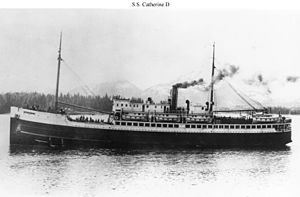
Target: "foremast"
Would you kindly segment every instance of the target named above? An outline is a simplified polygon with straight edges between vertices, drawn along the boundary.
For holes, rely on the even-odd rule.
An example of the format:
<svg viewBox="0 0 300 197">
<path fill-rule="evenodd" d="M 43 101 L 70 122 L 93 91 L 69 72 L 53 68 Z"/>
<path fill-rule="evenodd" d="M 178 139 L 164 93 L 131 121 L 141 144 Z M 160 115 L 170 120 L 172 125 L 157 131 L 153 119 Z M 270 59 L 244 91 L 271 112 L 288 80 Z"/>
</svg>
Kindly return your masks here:
<svg viewBox="0 0 300 197">
<path fill-rule="evenodd" d="M 58 61 L 57 76 L 56 87 L 55 102 L 55 109 L 57 112 L 58 108 L 58 100 L 59 86 L 60 70 L 61 61 L 62 61 L 61 55 L 61 51 L 62 37 L 62 33 L 60 33 L 60 40 L 58 54 Z"/>
<path fill-rule="evenodd" d="M 211 84 L 210 100 L 209 114 L 210 113 L 212 114 L 213 113 L 214 97 L 213 98 L 214 90 L 214 78 L 215 62 L 215 42 L 213 45 L 213 54 L 212 65 L 212 69 Z"/>
</svg>

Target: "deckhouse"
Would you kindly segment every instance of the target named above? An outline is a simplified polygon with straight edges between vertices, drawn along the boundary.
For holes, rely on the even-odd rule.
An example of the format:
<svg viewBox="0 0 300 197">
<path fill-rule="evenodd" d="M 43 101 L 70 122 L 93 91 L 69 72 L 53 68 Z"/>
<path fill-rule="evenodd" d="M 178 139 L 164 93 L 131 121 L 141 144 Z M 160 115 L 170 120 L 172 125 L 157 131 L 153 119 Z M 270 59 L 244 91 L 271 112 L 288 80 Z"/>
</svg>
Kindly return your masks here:
<svg viewBox="0 0 300 197">
<path fill-rule="evenodd" d="M 167 102 L 154 103 L 152 99 L 150 98 L 145 102 L 133 100 L 131 99 L 125 99 L 119 98 L 117 99 L 113 99 L 113 109 L 112 107 L 113 112 L 123 111 L 124 112 L 138 112 L 157 113 L 165 113 L 169 112 L 170 108 L 170 104 Z"/>
</svg>

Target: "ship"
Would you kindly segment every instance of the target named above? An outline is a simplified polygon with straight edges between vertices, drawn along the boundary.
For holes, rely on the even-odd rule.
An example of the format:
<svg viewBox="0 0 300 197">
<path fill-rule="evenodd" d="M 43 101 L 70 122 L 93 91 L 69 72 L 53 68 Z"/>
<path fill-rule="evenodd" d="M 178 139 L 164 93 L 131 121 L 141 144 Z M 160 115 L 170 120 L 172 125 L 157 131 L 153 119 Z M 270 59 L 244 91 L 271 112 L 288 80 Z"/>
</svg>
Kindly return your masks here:
<svg viewBox="0 0 300 197">
<path fill-rule="evenodd" d="M 170 95 L 168 100 L 156 103 L 149 97 L 145 102 L 140 100 L 128 99 L 120 97 L 114 97 L 112 111 L 107 112 L 62 102 L 58 100 L 60 72 L 60 67 L 62 59 L 61 54 L 62 35 L 60 35 L 55 101 L 55 111 L 44 111 L 32 108 L 24 108 L 12 106 L 10 114 L 10 145 L 18 145 L 45 146 L 57 148 L 68 147 L 91 146 L 96 147 L 157 147 L 194 148 L 215 148 L 238 147 L 282 147 L 291 142 L 291 119 L 280 114 L 270 114 L 266 109 L 234 110 L 220 111 L 214 110 L 215 45 L 213 44 L 212 70 L 209 100 L 203 105 L 195 106 L 191 106 L 189 100 L 186 100 L 186 107 L 178 107 L 178 97 L 180 85 L 176 84 L 171 87 Z M 61 106 L 71 107 L 86 110 L 86 112 L 70 113 L 66 112 Z"/>
</svg>

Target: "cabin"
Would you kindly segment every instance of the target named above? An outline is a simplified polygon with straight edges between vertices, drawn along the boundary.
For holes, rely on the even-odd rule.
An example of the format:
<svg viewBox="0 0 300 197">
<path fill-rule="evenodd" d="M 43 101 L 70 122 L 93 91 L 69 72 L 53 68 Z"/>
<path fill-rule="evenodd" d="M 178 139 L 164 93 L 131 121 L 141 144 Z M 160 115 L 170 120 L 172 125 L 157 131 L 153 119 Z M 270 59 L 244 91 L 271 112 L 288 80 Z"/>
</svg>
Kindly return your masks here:
<svg viewBox="0 0 300 197">
<path fill-rule="evenodd" d="M 133 113 L 137 113 L 142 112 L 150 114 L 170 113 L 170 104 L 167 102 L 154 103 L 150 97 L 146 102 L 138 102 L 128 99 L 123 98 L 119 98 L 117 99 L 113 99 L 113 106 L 112 110 L 114 113 L 119 111 Z M 189 107 L 189 114 L 202 114 L 207 113 L 205 106 L 199 105 L 192 105 L 190 106 Z M 188 111 L 186 107 L 177 107 L 177 113 L 181 112 L 185 113 Z"/>
<path fill-rule="evenodd" d="M 150 99 L 148 98 L 147 102 L 142 102 L 144 103 L 138 102 L 136 102 L 129 99 L 113 99 L 113 109 L 112 107 L 113 112 L 121 111 L 126 112 L 138 112 L 157 113 L 166 113 L 170 111 L 170 104 L 166 102 L 155 103 Z"/>
</svg>

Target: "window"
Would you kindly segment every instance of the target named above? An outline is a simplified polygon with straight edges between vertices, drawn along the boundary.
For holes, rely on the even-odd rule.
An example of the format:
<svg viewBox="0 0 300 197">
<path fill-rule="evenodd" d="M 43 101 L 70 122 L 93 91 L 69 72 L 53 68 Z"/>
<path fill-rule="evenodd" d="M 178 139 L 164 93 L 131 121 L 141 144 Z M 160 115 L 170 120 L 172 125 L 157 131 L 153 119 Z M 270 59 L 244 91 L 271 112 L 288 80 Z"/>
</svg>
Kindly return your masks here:
<svg viewBox="0 0 300 197">
<path fill-rule="evenodd" d="M 217 129 L 218 127 L 218 125 L 214 125 L 214 128 Z"/>
<path fill-rule="evenodd" d="M 203 129 L 206 129 L 207 127 L 207 125 L 203 125 Z"/>
<path fill-rule="evenodd" d="M 229 127 L 229 125 L 225 125 L 225 129 L 228 129 Z"/>
<path fill-rule="evenodd" d="M 261 129 L 261 125 L 257 125 L 257 129 Z"/>
<path fill-rule="evenodd" d="M 208 128 L 211 129 L 212 127 L 212 125 L 208 125 Z"/>
<path fill-rule="evenodd" d="M 121 125 L 125 126 L 126 124 L 126 122 L 121 122 Z"/>
<path fill-rule="evenodd" d="M 117 102 L 116 106 L 120 105 L 118 104 Z"/>
<path fill-rule="evenodd" d="M 223 129 L 223 125 L 219 125 L 219 128 L 222 129 Z"/>
<path fill-rule="evenodd" d="M 174 125 L 175 128 L 179 128 L 179 125 L 177 124 Z"/>
<path fill-rule="evenodd" d="M 262 125 L 263 130 L 265 127 L 266 129 L 266 125 Z"/>
<path fill-rule="evenodd" d="M 126 107 L 129 105 L 125 104 L 125 108 Z"/>
<path fill-rule="evenodd" d="M 147 105 L 146 108 L 149 108 L 149 105 Z"/>
<path fill-rule="evenodd" d="M 186 128 L 190 128 L 190 125 L 185 125 Z"/>
<path fill-rule="evenodd" d="M 240 129 L 240 125 L 236 125 L 236 129 Z"/>
<path fill-rule="evenodd" d="M 163 127 L 167 127 L 167 124 L 163 124 Z"/>
<path fill-rule="evenodd" d="M 120 105 L 123 106 L 123 103 Z"/>
<path fill-rule="evenodd" d="M 157 127 L 161 127 L 161 124 L 157 124 Z"/>
<path fill-rule="evenodd" d="M 271 125 L 267 125 L 267 128 L 271 128 Z"/>
<path fill-rule="evenodd" d="M 197 125 L 197 128 L 201 128 L 201 125 Z"/>
<path fill-rule="evenodd" d="M 120 122 L 116 122 L 116 125 L 120 125 Z"/>
<path fill-rule="evenodd" d="M 230 129 L 234 129 L 234 125 L 230 125 Z"/>
<path fill-rule="evenodd" d="M 139 126 L 144 126 L 144 123 L 139 123 Z"/>
<path fill-rule="evenodd" d="M 133 123 L 129 122 L 128 121 L 127 126 L 132 126 L 132 124 Z"/>
<path fill-rule="evenodd" d="M 242 124 L 241 129 L 245 129 L 245 125 L 243 125 Z"/>
<path fill-rule="evenodd" d="M 173 128 L 173 124 L 169 124 L 168 126 L 169 128 Z"/>
<path fill-rule="evenodd" d="M 151 127 L 155 127 L 155 124 L 153 123 L 152 122 Z"/>
<path fill-rule="evenodd" d="M 138 123 L 133 123 L 133 126 L 138 126 Z"/>
<path fill-rule="evenodd" d="M 191 128 L 196 128 L 196 125 L 191 125 Z"/>
<path fill-rule="evenodd" d="M 252 125 L 252 129 L 256 129 L 256 125 Z"/>
<path fill-rule="evenodd" d="M 249 124 L 248 126 L 247 124 L 246 129 L 250 129 L 251 128 Z"/>
</svg>

